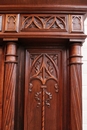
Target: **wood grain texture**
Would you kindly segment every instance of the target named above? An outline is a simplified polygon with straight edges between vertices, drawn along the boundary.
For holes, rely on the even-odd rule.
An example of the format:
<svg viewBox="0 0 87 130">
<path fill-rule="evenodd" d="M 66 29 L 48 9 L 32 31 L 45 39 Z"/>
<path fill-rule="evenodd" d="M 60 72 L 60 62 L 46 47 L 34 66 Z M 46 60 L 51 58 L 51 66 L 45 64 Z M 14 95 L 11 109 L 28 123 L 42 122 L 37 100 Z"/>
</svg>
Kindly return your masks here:
<svg viewBox="0 0 87 130">
<path fill-rule="evenodd" d="M 63 106 L 63 98 L 64 91 L 63 82 L 65 79 L 63 81 L 60 79 L 64 78 L 63 75 L 63 70 L 62 65 L 64 57 L 63 58 L 62 60 L 62 54 L 64 56 L 64 53 L 60 48 L 59 50 L 53 49 L 28 49 L 26 52 L 26 71 L 25 76 L 26 74 L 25 81 L 25 102 L 24 121 L 24 129 L 31 130 L 32 130 L 35 128 L 37 129 L 35 130 L 41 129 L 43 130 L 48 129 L 53 130 L 58 130 L 58 129 L 62 130 L 63 126 L 63 114 L 67 113 L 66 112 L 65 108 Z M 66 86 L 64 83 L 65 89 L 66 91 Z M 66 124 L 64 127 L 67 128 Z M 58 83 L 58 87 L 57 85 Z M 66 101 L 66 98 L 65 99 Z M 64 116 L 65 118 L 65 115 Z"/>
<path fill-rule="evenodd" d="M 70 86 L 71 96 L 70 105 L 71 113 L 70 111 L 71 115 L 71 119 L 70 121 L 71 123 L 71 128 L 69 129 L 74 130 L 82 130 L 82 70 L 81 66 L 82 64 L 81 57 L 82 59 L 81 52 L 81 43 L 73 43 L 75 44 L 71 44 L 70 49 Z"/>
<path fill-rule="evenodd" d="M 12 41 L 11 43 L 7 44 L 6 53 L 5 67 L 5 71 L 4 86 L 4 93 L 3 108 L 3 130 L 14 130 L 14 124 L 15 108 L 15 95 L 16 79 L 16 62 L 17 64 L 16 57 L 16 43 L 15 45 Z"/>
<path fill-rule="evenodd" d="M 71 80 L 71 130 L 82 130 L 82 85 L 81 81 L 82 83 L 81 74 L 81 65 L 71 65 L 70 69 L 71 69 L 70 73 L 72 77 Z"/>
<path fill-rule="evenodd" d="M 3 82 L 4 78 L 3 80 L 4 76 L 4 51 L 3 47 L 0 47 L 0 130 L 2 130 L 2 115 L 3 101 Z"/>
</svg>

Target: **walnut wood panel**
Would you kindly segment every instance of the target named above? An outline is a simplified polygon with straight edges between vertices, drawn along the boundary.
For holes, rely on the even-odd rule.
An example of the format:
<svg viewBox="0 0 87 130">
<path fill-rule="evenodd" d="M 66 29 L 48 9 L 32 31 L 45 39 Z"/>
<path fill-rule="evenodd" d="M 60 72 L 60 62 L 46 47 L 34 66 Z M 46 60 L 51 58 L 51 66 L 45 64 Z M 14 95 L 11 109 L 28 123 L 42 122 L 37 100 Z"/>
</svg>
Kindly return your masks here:
<svg viewBox="0 0 87 130">
<path fill-rule="evenodd" d="M 50 49 L 51 50 L 47 49 L 43 50 L 44 49 L 28 49 L 26 52 L 26 69 L 25 76 L 26 74 L 25 81 L 25 104 L 24 123 L 24 130 L 33 130 L 34 128 L 37 130 L 39 129 L 44 130 L 48 129 L 53 130 L 53 129 L 56 130 L 60 129 L 61 130 L 63 129 L 63 118 L 65 118 L 66 117 L 62 114 L 65 114 L 63 101 L 64 90 L 64 86 L 66 87 L 64 84 L 64 79 L 65 81 L 63 74 L 64 76 L 63 69 L 63 59 L 64 53 L 62 50 Z M 64 127 L 67 128 L 66 124 Z"/>
<path fill-rule="evenodd" d="M 81 63 L 82 65 L 81 58 L 82 58 L 81 53 L 81 43 L 77 44 L 76 42 L 75 44 L 71 44 L 70 55 L 70 81 L 71 97 L 71 103 L 70 101 L 71 107 L 70 105 L 71 113 L 71 130 L 82 130 L 82 75 L 81 77 L 82 72 Z"/>
<path fill-rule="evenodd" d="M 15 108 L 15 95 L 16 79 L 16 62 L 17 64 L 16 57 L 16 44 L 12 42 L 11 42 L 7 44 L 6 52 L 5 67 L 5 71 L 4 86 L 4 94 L 3 109 L 3 130 L 8 130 L 6 129 L 10 130 L 14 130 L 14 124 Z"/>
<path fill-rule="evenodd" d="M 0 47 L 0 130 L 2 130 L 2 113 L 3 99 L 3 85 L 4 71 L 4 62 L 3 64 L 4 58 L 4 51 L 3 47 Z"/>
</svg>

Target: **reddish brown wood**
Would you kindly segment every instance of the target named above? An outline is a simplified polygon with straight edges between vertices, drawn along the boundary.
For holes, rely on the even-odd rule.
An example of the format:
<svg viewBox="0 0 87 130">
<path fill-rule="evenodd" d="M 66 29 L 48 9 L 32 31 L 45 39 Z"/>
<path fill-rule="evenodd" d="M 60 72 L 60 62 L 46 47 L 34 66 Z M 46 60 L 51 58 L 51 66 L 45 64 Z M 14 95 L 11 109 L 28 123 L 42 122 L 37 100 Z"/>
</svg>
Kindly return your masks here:
<svg viewBox="0 0 87 130">
<path fill-rule="evenodd" d="M 63 98 L 64 92 L 64 85 L 65 87 L 65 91 L 67 86 L 64 83 L 66 77 L 63 76 L 65 75 L 63 71 L 64 52 L 59 48 L 59 50 L 56 50 L 55 48 L 53 49 L 33 49 L 26 51 L 26 63 L 25 82 L 25 103 L 24 122 L 24 130 L 33 130 L 34 128 L 43 130 L 50 129 L 58 130 L 58 129 L 62 130 L 63 128 L 63 117 L 66 111 L 64 108 L 64 101 L 63 103 L 64 97 Z M 67 129 L 67 127 L 65 124 L 65 129 Z M 66 105 L 66 102 L 67 98 L 66 98 L 65 103 Z M 61 80 L 62 78 L 63 80 L 63 81 Z"/>
<path fill-rule="evenodd" d="M 6 55 L 5 62 L 5 71 L 4 86 L 4 93 L 3 108 L 3 130 L 14 130 L 14 124 L 15 108 L 15 95 L 16 79 L 16 65 L 17 61 L 16 48 L 16 44 L 13 42 L 9 42 L 6 47 L 6 53 L 5 57 Z"/>
<path fill-rule="evenodd" d="M 71 128 L 69 129 L 74 130 L 82 130 L 82 75 L 81 77 L 82 73 L 82 69 L 81 67 L 82 63 L 81 58 L 82 58 L 81 53 L 81 43 L 73 43 L 75 44 L 71 44 L 70 49 L 70 87 L 71 95 L 70 106 L 71 112 L 70 110 L 71 117 L 71 121 L 70 119 L 71 124 Z"/>
<path fill-rule="evenodd" d="M 60 0 L 62 1 L 56 0 L 2 0 L 0 3 L 0 42 L 2 38 L 5 42 L 4 41 L 3 45 L 4 50 L 1 43 L 0 52 L 0 130 L 82 130 L 82 108 L 81 99 L 82 101 L 81 92 L 82 94 L 81 85 L 81 48 L 80 43 L 83 42 L 86 37 L 84 33 L 84 19 L 87 13 L 87 0 L 81 1 L 83 0 Z M 18 41 L 18 52 L 17 51 L 17 47 L 15 43 L 10 41 Z M 5 55 L 3 55 L 5 47 L 6 49 Z M 4 64 L 3 56 L 4 56 L 5 62 Z M 19 57 L 17 59 L 17 52 Z M 16 64 L 18 59 L 18 65 Z M 5 65 L 5 70 L 3 69 Z M 9 44 L 6 43 L 9 42 Z"/>
<path fill-rule="evenodd" d="M 0 47 L 0 130 L 2 130 L 2 113 L 3 99 L 3 82 L 4 78 L 3 80 L 4 76 L 4 72 L 3 74 L 4 70 L 4 61 L 3 63 L 4 59 L 4 51 L 3 47 Z"/>
</svg>

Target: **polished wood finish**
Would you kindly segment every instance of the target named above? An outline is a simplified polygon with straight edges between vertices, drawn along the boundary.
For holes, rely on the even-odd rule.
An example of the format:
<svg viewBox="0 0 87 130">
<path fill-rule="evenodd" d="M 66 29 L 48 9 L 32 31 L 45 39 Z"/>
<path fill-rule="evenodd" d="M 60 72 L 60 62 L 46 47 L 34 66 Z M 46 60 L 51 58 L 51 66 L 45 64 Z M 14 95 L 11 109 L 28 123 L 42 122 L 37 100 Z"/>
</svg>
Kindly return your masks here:
<svg viewBox="0 0 87 130">
<path fill-rule="evenodd" d="M 16 79 L 16 67 L 17 61 L 16 48 L 16 44 L 13 42 L 9 42 L 6 47 L 5 62 L 5 70 L 4 85 L 4 93 L 3 108 L 3 130 L 7 130 L 7 129 L 11 130 L 9 129 L 14 129 L 14 124 L 15 108 L 15 95 Z"/>
<path fill-rule="evenodd" d="M 64 103 L 64 96 L 66 93 L 65 91 L 64 93 L 64 88 L 66 92 L 67 86 L 65 83 L 66 77 L 64 77 L 66 73 L 66 71 L 64 71 L 64 65 L 63 67 L 64 61 L 64 57 L 66 60 L 65 53 L 65 49 L 58 48 L 57 51 L 54 45 L 54 49 L 51 49 L 43 47 L 43 49 L 30 49 L 26 50 L 26 61 L 25 84 L 25 110 L 24 117 L 25 115 L 24 122 L 24 130 L 32 130 L 35 128 L 36 130 L 40 129 L 43 130 L 50 129 L 58 130 L 58 129 L 62 130 L 64 125 L 63 119 L 66 115 L 65 116 L 66 111 L 62 109 L 64 109 L 64 104 L 66 104 L 67 97 Z M 67 128 L 66 124 L 64 127 L 67 129 Z M 66 68 L 66 63 L 65 66 Z"/>
<path fill-rule="evenodd" d="M 0 130 L 2 129 L 2 114 L 3 100 L 3 81 L 4 79 L 3 80 L 4 76 L 4 61 L 3 63 L 4 59 L 4 48 L 2 47 L 0 47 Z"/>
<path fill-rule="evenodd" d="M 82 1 L 82 0 L 73 1 L 65 0 L 43 0 L 11 0 L 4 0 L 0 2 L 0 130 L 39 130 L 82 130 L 82 87 L 81 67 L 82 63 L 81 58 L 82 58 L 81 51 L 81 46 L 87 36 L 84 33 L 84 20 L 87 14 L 87 0 Z"/>
<path fill-rule="evenodd" d="M 70 105 L 71 111 L 70 110 L 71 116 L 70 114 L 71 118 L 71 130 L 75 129 L 76 130 L 82 130 L 82 124 L 81 126 L 82 122 L 82 75 L 81 77 L 82 73 L 82 69 L 81 68 L 82 62 L 81 57 L 82 59 L 81 52 L 81 43 L 72 43 L 70 46 L 70 81 L 71 97 Z"/>
</svg>

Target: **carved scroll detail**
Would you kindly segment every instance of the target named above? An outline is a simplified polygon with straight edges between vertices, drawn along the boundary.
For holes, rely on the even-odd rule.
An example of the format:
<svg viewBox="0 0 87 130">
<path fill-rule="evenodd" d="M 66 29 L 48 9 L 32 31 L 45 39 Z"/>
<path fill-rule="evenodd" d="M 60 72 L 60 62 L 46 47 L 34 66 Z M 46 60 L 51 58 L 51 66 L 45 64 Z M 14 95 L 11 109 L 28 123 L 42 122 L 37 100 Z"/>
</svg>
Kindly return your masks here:
<svg viewBox="0 0 87 130">
<path fill-rule="evenodd" d="M 44 54 L 40 54 L 38 55 L 32 54 L 30 55 L 31 61 L 30 79 L 29 84 L 29 92 L 30 92 L 34 91 L 31 89 L 34 87 L 32 83 L 32 81 L 37 80 L 39 80 L 41 84 L 41 88 L 40 86 L 41 91 L 40 92 L 36 92 L 35 95 L 35 99 L 37 102 L 37 106 L 38 108 L 41 104 L 42 108 L 42 130 L 44 130 L 45 120 L 45 106 L 46 104 L 49 108 L 51 104 L 50 103 L 51 98 L 52 100 L 52 95 L 51 93 L 47 91 L 47 82 L 49 82 L 49 80 L 54 80 L 55 82 L 54 86 L 55 90 L 55 92 L 58 92 L 58 73 L 59 75 L 58 68 L 58 55 L 56 54 L 50 54 L 42 53 Z M 40 95 L 42 95 L 42 99 L 41 97 Z"/>
<path fill-rule="evenodd" d="M 25 15 L 27 16 L 22 16 L 22 25 L 21 30 L 27 29 L 25 30 L 32 29 L 48 29 L 46 30 L 53 29 L 58 29 L 56 30 L 60 29 L 63 30 L 61 29 L 66 29 L 66 17 L 65 16 L 51 15 L 53 16 L 46 15 L 48 16 L 44 16 L 34 15 L 36 16 L 32 15 Z"/>
</svg>

